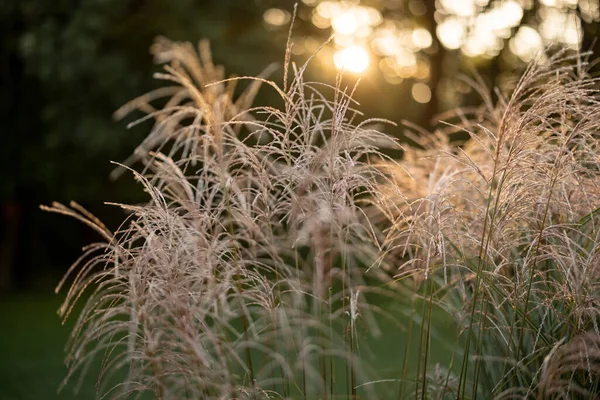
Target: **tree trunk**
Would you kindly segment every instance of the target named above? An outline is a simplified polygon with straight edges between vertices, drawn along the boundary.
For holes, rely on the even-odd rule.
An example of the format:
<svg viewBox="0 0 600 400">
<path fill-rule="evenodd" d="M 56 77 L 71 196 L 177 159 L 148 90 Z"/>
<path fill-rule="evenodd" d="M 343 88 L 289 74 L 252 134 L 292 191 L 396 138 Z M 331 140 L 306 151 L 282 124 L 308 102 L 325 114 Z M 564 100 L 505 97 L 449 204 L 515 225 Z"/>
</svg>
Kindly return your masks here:
<svg viewBox="0 0 600 400">
<path fill-rule="evenodd" d="M 421 126 L 432 128 L 438 123 L 435 119 L 439 112 L 439 101 L 437 93 L 440 83 L 443 77 L 443 73 L 442 69 L 446 50 L 437 38 L 436 30 L 437 24 L 434 17 L 436 9 L 434 0 L 428 0 L 426 3 L 427 11 L 425 15 L 425 27 L 429 32 L 432 38 L 432 48 L 436 51 L 429 56 L 430 66 L 430 71 L 429 86 L 431 90 L 431 98 L 427 106 L 423 116 Z"/>
</svg>

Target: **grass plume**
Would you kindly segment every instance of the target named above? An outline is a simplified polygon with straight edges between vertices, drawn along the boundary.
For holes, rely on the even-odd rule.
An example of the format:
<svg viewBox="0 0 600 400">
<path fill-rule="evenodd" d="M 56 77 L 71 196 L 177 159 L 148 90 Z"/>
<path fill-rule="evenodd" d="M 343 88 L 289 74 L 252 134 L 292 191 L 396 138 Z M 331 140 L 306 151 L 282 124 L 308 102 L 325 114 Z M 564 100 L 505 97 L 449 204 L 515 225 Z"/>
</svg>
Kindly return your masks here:
<svg viewBox="0 0 600 400">
<path fill-rule="evenodd" d="M 511 94 L 494 102 L 484 87 L 476 83 L 483 107 L 456 111 L 432 134 L 405 123 L 415 146 L 405 146 L 401 161 L 386 157 L 385 148 L 399 144 L 373 127 L 381 120 L 362 118 L 352 97 L 356 88 L 304 81 L 306 65 L 296 66 L 286 57 L 282 86 L 267 80 L 271 67 L 258 77 L 226 78 L 222 67 L 214 65 L 206 41 L 194 46 L 159 38 L 152 49 L 157 62 L 166 65 L 155 77 L 170 84 L 136 99 L 116 112 L 117 119 L 137 110 L 146 114 L 133 124 L 153 121 L 152 131 L 115 173 L 131 172 L 147 193 L 148 201 L 140 205 L 119 205 L 128 216 L 115 233 L 80 206 L 55 204 L 43 209 L 74 217 L 96 230 L 105 241 L 88 246 L 67 274 L 72 282 L 60 315 L 68 317 L 75 303 L 89 290 L 70 342 L 68 360 L 71 373 L 83 373 L 100 353 L 103 367 L 98 394 L 116 398 L 142 397 L 146 392 L 159 399 L 408 398 L 590 398 L 600 396 L 598 369 L 600 334 L 598 323 L 600 284 L 598 209 L 600 204 L 599 89 L 584 57 L 560 51 L 545 63 L 531 62 Z M 368 364 L 368 337 L 395 330 L 397 325 L 409 325 L 406 341 L 397 345 L 397 379 L 381 379 L 376 363 Z M 283 107 L 253 107 L 253 100 L 261 85 L 278 93 Z M 455 351 L 445 365 L 430 363 L 432 341 L 446 341 Z M 457 331 L 440 333 L 433 315 L 439 308 L 455 319 Z M 448 139 L 452 132 L 465 132 L 469 138 L 460 144 Z M 392 299 L 384 307 L 370 300 L 382 293 Z M 405 310 L 410 320 L 399 320 L 394 308 Z M 236 96 L 236 85 L 247 86 Z"/>
</svg>

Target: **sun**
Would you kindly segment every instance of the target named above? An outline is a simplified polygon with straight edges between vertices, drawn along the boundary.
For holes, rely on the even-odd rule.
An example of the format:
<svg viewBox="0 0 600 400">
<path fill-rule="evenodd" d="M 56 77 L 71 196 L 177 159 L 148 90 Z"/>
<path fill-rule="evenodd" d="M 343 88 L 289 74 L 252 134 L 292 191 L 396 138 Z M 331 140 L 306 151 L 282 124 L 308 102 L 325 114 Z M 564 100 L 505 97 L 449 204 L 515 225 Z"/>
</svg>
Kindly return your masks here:
<svg viewBox="0 0 600 400">
<path fill-rule="evenodd" d="M 348 71 L 358 74 L 362 73 L 369 67 L 370 59 L 368 52 L 363 47 L 355 45 L 338 50 L 334 55 L 334 63 L 337 69 Z"/>
</svg>

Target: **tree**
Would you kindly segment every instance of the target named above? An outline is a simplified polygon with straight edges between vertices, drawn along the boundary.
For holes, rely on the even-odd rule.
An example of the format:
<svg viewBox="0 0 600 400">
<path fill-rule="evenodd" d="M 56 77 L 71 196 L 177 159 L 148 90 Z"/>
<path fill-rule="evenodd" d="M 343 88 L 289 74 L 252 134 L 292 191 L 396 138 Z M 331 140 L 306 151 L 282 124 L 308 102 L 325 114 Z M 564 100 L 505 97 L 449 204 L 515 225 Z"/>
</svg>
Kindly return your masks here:
<svg viewBox="0 0 600 400">
<path fill-rule="evenodd" d="M 55 226 L 53 219 L 39 212 L 36 205 L 53 200 L 66 201 L 72 199 L 82 204 L 99 203 L 98 199 L 135 202 L 137 191 L 126 176 L 112 183 L 107 177 L 114 167 L 107 160 L 123 161 L 139 141 L 140 130 L 126 133 L 126 123 L 113 123 L 111 114 L 133 96 L 147 91 L 153 87 L 150 58 L 148 48 L 157 34 L 177 39 L 196 40 L 207 38 L 219 43 L 215 48 L 215 57 L 229 69 L 242 74 L 255 74 L 283 53 L 284 37 L 281 46 L 264 46 L 267 42 L 280 40 L 279 36 L 267 35 L 261 25 L 261 12 L 249 2 L 188 0 L 173 2 L 154 0 L 63 0 L 48 2 L 37 0 L 17 0 L 0 3 L 0 75 L 2 90 L 0 97 L 4 136 L 0 152 L 0 227 L 0 285 L 7 287 L 15 280 L 26 283 L 30 277 L 52 266 L 68 264 L 81 244 L 73 241 L 75 225 Z M 71 242 L 59 255 L 53 249 L 58 242 Z M 114 220 L 107 211 L 95 210 L 109 221 Z M 42 232 L 54 231 L 52 238 Z"/>
<path fill-rule="evenodd" d="M 598 2 L 589 0 L 546 0 L 536 1 L 514 0 L 420 0 L 400 1 L 302 0 L 303 5 L 299 10 L 299 20 L 314 28 L 312 34 L 322 40 L 332 33 L 336 34 L 329 48 L 321 54 L 329 63 L 365 79 L 374 79 L 374 75 L 381 76 L 390 83 L 409 87 L 413 100 L 426 105 L 416 109 L 419 116 L 411 118 L 416 122 L 430 124 L 438 112 L 463 104 L 463 89 L 457 90 L 455 76 L 478 67 L 486 76 L 488 85 L 509 89 L 511 78 L 537 55 L 544 62 L 543 50 L 550 45 L 586 51 L 593 49 L 600 14 Z M 304 38 L 307 28 L 295 36 L 299 52 L 311 53 L 314 49 Z M 284 26 L 282 19 L 268 17 L 276 14 L 264 14 L 265 21 L 274 26 Z M 289 2 L 280 1 L 281 10 L 290 10 Z"/>
</svg>

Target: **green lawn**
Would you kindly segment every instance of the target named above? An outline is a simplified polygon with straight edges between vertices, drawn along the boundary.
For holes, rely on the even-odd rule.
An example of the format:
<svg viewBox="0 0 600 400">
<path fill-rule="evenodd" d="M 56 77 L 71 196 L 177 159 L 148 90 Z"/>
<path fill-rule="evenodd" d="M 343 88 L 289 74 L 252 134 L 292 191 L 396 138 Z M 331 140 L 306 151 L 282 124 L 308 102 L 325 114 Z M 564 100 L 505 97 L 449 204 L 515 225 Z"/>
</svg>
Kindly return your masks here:
<svg viewBox="0 0 600 400">
<path fill-rule="evenodd" d="M 96 399 L 96 379 L 99 369 L 92 370 L 82 383 L 80 391 L 75 395 L 74 391 L 75 381 L 58 393 L 58 387 L 68 372 L 64 364 L 64 349 L 76 315 L 73 315 L 63 327 L 56 312 L 65 294 L 54 295 L 50 287 L 36 292 L 22 293 L 0 298 L 0 313 L 3 317 L 0 332 L 0 400 L 81 399 Z M 398 379 L 407 335 L 406 329 L 393 328 L 389 325 L 382 326 L 384 333 L 380 338 L 368 340 L 372 352 L 370 361 L 379 372 L 382 379 Z M 434 309 L 434 325 L 438 334 L 449 336 L 445 339 L 433 334 L 430 356 L 430 365 L 437 363 L 447 364 L 451 352 L 447 339 L 454 336 L 455 328 L 439 309 Z M 414 325 L 411 349 L 412 358 L 409 369 L 415 372 L 419 329 Z M 389 382 L 376 385 L 386 393 L 397 393 L 398 384 Z M 392 311 L 395 307 L 391 304 L 387 304 L 395 318 L 404 319 L 403 326 L 407 325 L 406 317 Z M 420 314 L 414 318 L 420 320 Z"/>
<path fill-rule="evenodd" d="M 20 293 L 0 298 L 0 314 L 2 318 L 0 333 L 0 400 L 55 399 L 95 399 L 95 376 L 90 376 L 84 380 L 80 392 L 76 395 L 73 390 L 74 385 L 67 386 L 58 394 L 58 389 L 61 382 L 66 375 L 67 369 L 64 364 L 64 350 L 73 321 L 69 321 L 62 327 L 56 312 L 64 295 L 55 295 L 49 287 L 46 292 L 32 293 Z"/>
</svg>

